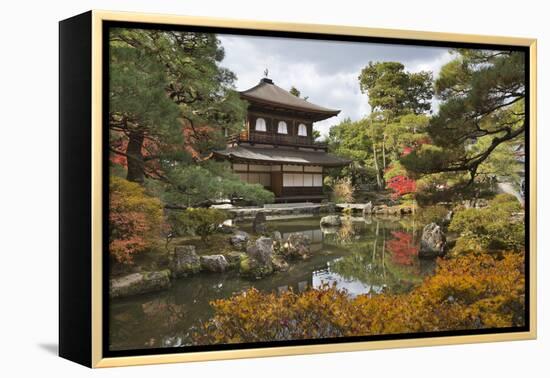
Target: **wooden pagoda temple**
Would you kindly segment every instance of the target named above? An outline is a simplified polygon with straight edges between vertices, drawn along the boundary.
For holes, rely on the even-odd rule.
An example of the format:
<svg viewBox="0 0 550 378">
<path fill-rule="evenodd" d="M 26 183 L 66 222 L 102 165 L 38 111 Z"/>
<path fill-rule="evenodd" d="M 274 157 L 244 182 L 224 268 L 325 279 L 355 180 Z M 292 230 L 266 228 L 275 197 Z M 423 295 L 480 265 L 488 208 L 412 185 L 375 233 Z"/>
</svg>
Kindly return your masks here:
<svg viewBox="0 0 550 378">
<path fill-rule="evenodd" d="M 271 79 L 263 78 L 258 85 L 240 93 L 240 97 L 249 103 L 244 131 L 237 135 L 228 137 L 227 149 L 213 152 L 216 158 L 230 160 L 232 169 L 243 181 L 260 184 L 275 194 L 276 202 L 301 202 L 306 201 L 319 202 L 327 197 L 323 192 L 323 180 L 326 168 L 348 165 L 351 161 L 328 153 L 326 144 L 315 143 L 313 136 L 313 123 L 335 116 L 341 111 L 322 107 L 295 96 L 274 84 Z"/>
</svg>

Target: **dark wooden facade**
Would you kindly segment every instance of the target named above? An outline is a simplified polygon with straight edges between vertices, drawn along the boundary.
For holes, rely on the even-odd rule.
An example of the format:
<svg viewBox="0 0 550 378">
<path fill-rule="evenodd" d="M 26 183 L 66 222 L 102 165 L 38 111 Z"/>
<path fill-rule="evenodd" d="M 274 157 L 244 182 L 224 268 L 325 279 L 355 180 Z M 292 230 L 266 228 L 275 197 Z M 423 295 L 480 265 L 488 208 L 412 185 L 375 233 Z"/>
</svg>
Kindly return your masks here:
<svg viewBox="0 0 550 378">
<path fill-rule="evenodd" d="M 313 135 L 313 126 L 314 122 L 337 115 L 339 111 L 321 107 L 298 98 L 276 85 L 270 79 L 262 79 L 258 85 L 241 93 L 241 98 L 247 101 L 249 105 L 243 131 L 237 135 L 229 136 L 227 150 L 214 152 L 216 156 L 231 161 L 233 170 L 243 181 L 260 184 L 274 193 L 277 202 L 321 201 L 326 197 L 323 192 L 323 183 L 325 168 L 349 164 L 348 160 L 328 154 L 326 144 L 315 142 Z"/>
</svg>

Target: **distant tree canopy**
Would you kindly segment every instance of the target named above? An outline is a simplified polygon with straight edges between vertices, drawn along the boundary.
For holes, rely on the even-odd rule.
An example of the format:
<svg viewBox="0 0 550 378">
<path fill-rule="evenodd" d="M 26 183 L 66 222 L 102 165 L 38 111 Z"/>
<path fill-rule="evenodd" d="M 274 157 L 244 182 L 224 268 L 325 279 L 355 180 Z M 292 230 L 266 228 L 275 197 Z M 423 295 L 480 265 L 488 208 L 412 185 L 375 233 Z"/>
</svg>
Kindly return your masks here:
<svg viewBox="0 0 550 378">
<path fill-rule="evenodd" d="M 427 114 L 431 109 L 431 100 L 433 96 L 432 74 L 425 71 L 413 73 L 405 71 L 404 65 L 397 62 L 371 62 L 362 70 L 358 78 L 361 90 L 368 95 L 372 113 L 364 119 L 354 122 L 348 119 L 331 128 L 328 140 L 331 151 L 353 159 L 354 163 L 340 172 L 352 177 L 354 182 L 373 183 L 380 189 L 385 189 L 386 174 L 405 152 L 409 151 L 424 140 L 429 119 Z"/>
<path fill-rule="evenodd" d="M 369 166 L 374 170 L 378 189 L 384 189 L 388 180 L 406 182 L 416 181 L 416 189 L 425 199 L 444 200 L 448 195 L 477 196 L 492 191 L 496 182 L 504 177 L 509 180 L 518 182 L 520 168 L 515 153 L 523 150 L 525 127 L 525 55 L 519 52 L 475 50 L 454 50 L 455 58 L 444 66 L 434 83 L 430 72 L 407 72 L 402 64 L 397 62 L 370 62 L 359 74 L 360 89 L 367 95 L 372 114 L 362 120 L 354 122 L 347 120 L 331 128 L 328 141 L 331 151 L 354 159 L 356 163 L 340 172 L 356 178 L 368 176 Z M 435 94 L 440 103 L 436 114 L 431 115 L 431 101 Z"/>
<path fill-rule="evenodd" d="M 419 116 L 414 122 L 424 123 L 420 116 L 431 110 L 431 101 L 433 96 L 432 73 L 424 71 L 414 73 L 405 71 L 404 65 L 398 62 L 370 62 L 359 74 L 359 80 L 361 91 L 368 94 L 371 113 L 369 117 L 372 148 L 374 166 L 377 172 L 377 183 L 379 188 L 383 189 L 385 185 L 384 174 L 390 163 L 391 157 L 386 156 L 393 153 L 393 159 L 397 158 L 400 149 L 407 147 L 404 140 L 400 140 L 400 135 L 404 131 L 408 134 L 415 134 L 419 136 L 421 131 L 420 127 L 413 127 L 408 130 L 410 122 L 401 123 L 401 117 L 410 116 Z M 382 159 L 381 165 L 378 158 L 381 153 Z"/>
<path fill-rule="evenodd" d="M 295 87 L 293 85 L 289 91 L 289 93 L 297 97 L 300 97 L 301 96 L 301 92 Z"/>
<path fill-rule="evenodd" d="M 427 71 L 423 71 L 415 73 L 405 71 L 404 64 L 397 62 L 371 62 L 364 68 L 363 68 L 359 76 L 360 87 L 363 93 L 367 93 L 369 97 L 369 104 L 373 111 L 389 112 L 389 117 L 394 117 L 401 114 L 408 113 L 421 114 L 431 110 L 431 100 L 433 96 L 432 77 L 432 73 Z"/>
<path fill-rule="evenodd" d="M 262 189 L 240 182 L 236 176 L 229 174 L 227 164 L 203 161 L 206 154 L 214 148 L 224 146 L 222 128 L 236 133 L 242 126 L 246 106 L 234 89 L 235 74 L 219 65 L 224 57 L 224 51 L 215 34 L 133 29 L 113 29 L 110 35 L 110 65 L 109 106 L 110 150 L 114 159 L 121 159 L 126 168 L 126 178 L 154 189 L 163 200 L 192 205 L 217 197 L 235 195 L 260 202 L 271 201 L 270 195 Z M 211 180 L 205 188 L 203 180 L 189 179 L 193 177 L 207 177 Z"/>
<path fill-rule="evenodd" d="M 438 113 L 431 118 L 427 129 L 430 142 L 423 145 L 406 156 L 401 161 L 406 169 L 418 175 L 431 174 L 432 186 L 449 187 L 462 192 L 472 189 L 472 184 L 485 184 L 490 179 L 503 175 L 513 175 L 515 166 L 513 148 L 523 144 L 526 126 L 525 117 L 525 57 L 523 52 L 475 50 L 456 50 L 456 58 L 443 67 L 435 83 L 436 95 L 441 102 Z"/>
<path fill-rule="evenodd" d="M 309 96 L 301 97 L 301 91 L 299 90 L 294 86 L 293 85 L 289 91 L 289 93 L 295 96 L 296 97 L 304 99 L 304 100 L 308 100 Z"/>
</svg>

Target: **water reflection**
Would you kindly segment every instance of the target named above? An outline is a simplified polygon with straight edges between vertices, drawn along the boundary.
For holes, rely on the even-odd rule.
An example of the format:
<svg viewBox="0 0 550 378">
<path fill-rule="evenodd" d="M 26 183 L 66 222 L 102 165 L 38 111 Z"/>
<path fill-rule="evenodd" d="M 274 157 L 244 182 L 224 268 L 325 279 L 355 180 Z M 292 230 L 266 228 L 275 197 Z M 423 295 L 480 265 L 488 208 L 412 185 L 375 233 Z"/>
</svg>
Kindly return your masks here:
<svg viewBox="0 0 550 378">
<path fill-rule="evenodd" d="M 268 292 L 274 291 L 280 293 L 287 290 L 302 291 L 310 287 L 316 288 L 328 284 L 347 291 L 351 296 L 384 292 L 405 292 L 421 281 L 424 276 L 433 272 L 433 264 L 420 261 L 417 257 L 419 236 L 410 221 L 370 219 L 366 221 L 361 218 L 345 218 L 341 228 L 319 228 L 319 218 L 300 219 L 269 222 L 269 229 L 280 231 L 284 239 L 292 232 L 306 233 L 312 241 L 313 257 L 305 261 L 293 262 L 288 272 L 278 273 L 258 281 L 248 281 L 240 278 L 236 273 L 214 274 L 204 274 L 176 280 L 170 290 L 114 301 L 110 307 L 110 343 L 113 350 L 155 347 L 172 347 L 188 344 L 190 331 L 213 316 L 209 302 L 216 299 L 226 298 L 252 287 Z M 250 225 L 242 225 L 244 231 L 250 231 Z"/>
</svg>

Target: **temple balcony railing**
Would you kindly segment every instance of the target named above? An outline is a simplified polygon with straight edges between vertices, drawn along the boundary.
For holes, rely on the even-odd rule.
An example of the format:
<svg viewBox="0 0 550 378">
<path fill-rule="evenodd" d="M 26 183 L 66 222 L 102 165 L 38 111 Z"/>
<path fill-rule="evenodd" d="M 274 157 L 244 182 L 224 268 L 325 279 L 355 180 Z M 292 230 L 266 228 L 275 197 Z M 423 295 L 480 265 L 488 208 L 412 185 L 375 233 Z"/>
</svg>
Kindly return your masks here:
<svg viewBox="0 0 550 378">
<path fill-rule="evenodd" d="M 232 135 L 227 138 L 228 143 L 232 144 L 247 143 L 253 144 L 257 143 L 262 144 L 269 144 L 281 146 L 301 147 L 305 147 L 319 149 L 326 151 L 328 147 L 326 143 L 321 143 L 313 141 L 313 138 L 305 136 L 292 135 L 278 134 L 274 134 L 266 132 L 250 132 L 244 131 L 239 134 Z"/>
</svg>

